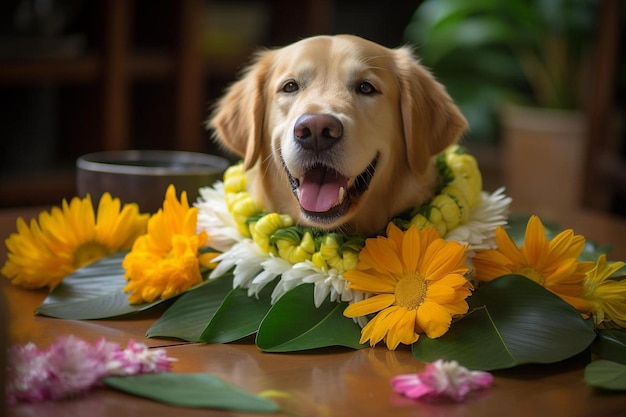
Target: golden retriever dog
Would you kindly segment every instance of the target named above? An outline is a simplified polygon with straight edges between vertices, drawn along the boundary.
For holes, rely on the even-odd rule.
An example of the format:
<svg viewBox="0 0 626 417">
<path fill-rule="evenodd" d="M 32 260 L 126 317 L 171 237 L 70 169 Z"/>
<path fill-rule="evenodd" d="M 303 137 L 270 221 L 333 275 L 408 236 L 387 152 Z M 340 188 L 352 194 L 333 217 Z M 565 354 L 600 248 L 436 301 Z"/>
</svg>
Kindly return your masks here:
<svg viewBox="0 0 626 417">
<path fill-rule="evenodd" d="M 279 49 L 261 51 L 239 80 L 232 85 L 218 103 L 207 124 L 215 130 L 217 140 L 243 158 L 244 168 L 247 172 L 249 190 L 268 210 L 291 215 L 298 224 L 322 229 L 369 235 L 383 231 L 391 218 L 430 199 L 436 190 L 437 180 L 433 157 L 457 140 L 468 124 L 445 90 L 413 56 L 409 48 L 390 49 L 355 36 L 339 35 L 311 37 Z"/>
</svg>

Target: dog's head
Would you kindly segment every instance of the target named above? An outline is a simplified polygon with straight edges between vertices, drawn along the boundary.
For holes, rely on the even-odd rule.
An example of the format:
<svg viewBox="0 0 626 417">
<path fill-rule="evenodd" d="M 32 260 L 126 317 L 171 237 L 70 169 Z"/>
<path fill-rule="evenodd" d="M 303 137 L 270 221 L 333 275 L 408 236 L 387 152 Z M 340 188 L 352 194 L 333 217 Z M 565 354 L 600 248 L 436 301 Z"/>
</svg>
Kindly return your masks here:
<svg viewBox="0 0 626 417">
<path fill-rule="evenodd" d="M 354 36 L 341 35 L 309 38 L 283 48 L 260 52 L 252 64 L 219 102 L 209 124 L 216 129 L 218 140 L 244 158 L 244 169 L 255 171 L 251 190 L 269 209 L 289 214 L 302 224 L 325 229 L 341 228 L 369 234 L 384 228 L 389 218 L 428 199 L 432 194 L 435 184 L 432 157 L 457 140 L 467 123 L 443 88 L 413 57 L 409 48 L 390 49 Z"/>
</svg>

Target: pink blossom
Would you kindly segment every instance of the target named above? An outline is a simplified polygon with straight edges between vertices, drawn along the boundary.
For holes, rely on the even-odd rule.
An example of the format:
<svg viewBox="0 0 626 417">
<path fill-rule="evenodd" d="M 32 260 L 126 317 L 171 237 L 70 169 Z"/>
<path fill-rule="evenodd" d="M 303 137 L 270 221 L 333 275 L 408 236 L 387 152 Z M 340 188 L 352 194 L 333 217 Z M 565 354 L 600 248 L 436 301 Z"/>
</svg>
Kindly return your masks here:
<svg viewBox="0 0 626 417">
<path fill-rule="evenodd" d="M 46 366 L 47 360 L 45 356 L 41 354 L 38 348 L 33 343 L 29 343 L 23 346 L 14 346 L 10 348 L 8 353 L 10 358 L 7 362 L 7 372 L 9 381 L 7 388 L 8 403 L 13 403 L 20 401 L 36 402 L 48 398 L 49 373 Z"/>
<path fill-rule="evenodd" d="M 100 383 L 101 379 L 110 375 L 130 375 L 142 373 L 151 373 L 168 371 L 173 360 L 167 357 L 165 350 L 161 349 L 149 350 L 146 345 L 131 340 L 126 349 L 121 349 L 117 343 L 107 342 L 104 338 L 100 338 L 93 344 L 74 336 L 65 336 L 59 338 L 46 349 L 40 350 L 32 342 L 22 346 L 14 346 L 9 350 L 7 396 L 7 401 L 12 404 L 20 401 L 35 402 L 51 399 L 55 400 L 82 394 Z"/>
<path fill-rule="evenodd" d="M 391 381 L 393 390 L 406 396 L 412 398 L 430 398 L 447 397 L 459 402 L 463 401 L 467 394 L 473 390 L 478 389 L 487 388 L 491 386 L 493 382 L 493 377 L 489 372 L 475 371 L 471 371 L 454 361 L 438 360 L 427 365 L 422 373 L 410 374 L 404 374 L 393 377 Z"/>
<path fill-rule="evenodd" d="M 112 375 L 133 375 L 143 373 L 156 373 L 169 371 L 172 363 L 175 359 L 167 357 L 165 349 L 148 349 L 146 344 L 138 343 L 131 339 L 126 349 L 115 351 L 108 362 L 109 372 Z"/>
<path fill-rule="evenodd" d="M 49 376 L 49 399 L 60 399 L 82 393 L 97 384 L 99 380 L 107 374 L 106 364 L 101 353 L 86 341 L 73 336 L 60 337 L 43 354 L 47 359 L 47 365 Z"/>
</svg>

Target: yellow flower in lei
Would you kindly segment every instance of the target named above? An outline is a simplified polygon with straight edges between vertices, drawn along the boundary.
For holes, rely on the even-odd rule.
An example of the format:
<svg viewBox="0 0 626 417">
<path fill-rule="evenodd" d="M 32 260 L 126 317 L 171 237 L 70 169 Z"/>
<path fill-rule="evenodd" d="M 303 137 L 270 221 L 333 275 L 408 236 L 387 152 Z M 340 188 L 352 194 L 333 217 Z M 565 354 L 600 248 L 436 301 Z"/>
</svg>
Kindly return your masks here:
<svg viewBox="0 0 626 417">
<path fill-rule="evenodd" d="M 124 259 L 122 265 L 126 269 L 125 276 L 128 282 L 123 291 L 130 293 L 128 297 L 130 303 L 134 304 L 154 301 L 159 298 L 167 298 L 183 292 L 202 281 L 200 266 L 212 268 L 211 260 L 217 255 L 213 253 L 198 253 L 209 237 L 206 232 L 196 233 L 198 208 L 189 207 L 186 192 L 182 192 L 180 201 L 177 200 L 175 187 L 171 184 L 167 189 L 163 207 L 148 221 L 148 232 L 136 240 L 131 251 Z"/>
<path fill-rule="evenodd" d="M 82 199 L 75 197 L 68 203 L 64 199 L 61 207 L 53 207 L 50 212 L 41 212 L 37 220 L 32 219 L 29 226 L 22 217 L 17 219 L 17 233 L 12 234 L 6 241 L 8 252 L 8 259 L 0 272 L 15 284 L 24 288 L 33 289 L 48 287 L 52 289 L 60 283 L 63 278 L 83 266 L 119 251 L 130 249 L 135 239 L 145 232 L 149 214 L 140 214 L 137 204 L 126 204 L 122 207 L 120 200 L 105 192 L 100 199 L 96 214 L 89 195 Z"/>
<path fill-rule="evenodd" d="M 229 167 L 224 173 L 224 188 L 226 200 L 226 204 L 234 219 L 237 225 L 238 230 L 243 236 L 250 237 L 250 232 L 248 224 L 248 219 L 252 216 L 258 215 L 262 212 L 262 208 L 257 203 L 247 192 L 247 180 L 245 174 L 242 163 Z"/>
<path fill-rule="evenodd" d="M 344 315 L 353 318 L 377 313 L 362 330 L 360 343 L 369 341 L 372 346 L 383 340 L 391 351 L 401 343 L 408 345 L 417 341 L 421 332 L 432 338 L 440 337 L 448 331 L 453 317 L 467 313 L 469 307 L 465 299 L 470 295 L 472 287 L 465 276 L 469 269 L 465 264 L 465 246 L 455 242 L 445 242 L 433 226 L 419 231 L 414 225 L 405 232 L 390 223 L 387 229 L 387 237 L 382 237 L 367 239 L 364 248 L 360 253 L 356 269 L 346 272 L 345 277 L 352 289 L 372 294 L 370 298 L 351 304 L 344 310 Z"/>
<path fill-rule="evenodd" d="M 615 327 L 626 328 L 626 278 L 616 279 L 611 278 L 615 273 L 625 265 L 624 262 L 607 263 L 606 259 L 606 255 L 602 254 L 599 258 L 594 268 L 588 272 L 584 284 L 584 294 L 583 298 L 591 305 L 591 310 L 596 326 L 603 328 L 611 328 Z"/>
<path fill-rule="evenodd" d="M 437 156 L 436 161 L 439 177 L 442 184 L 442 189 L 429 203 L 423 204 L 414 210 L 410 222 L 420 229 L 429 226 L 435 226 L 442 237 L 468 220 L 471 210 L 481 202 L 482 178 L 476 159 L 472 155 L 468 154 L 464 148 L 456 144 L 451 146 Z"/>
<path fill-rule="evenodd" d="M 478 280 L 487 282 L 507 274 L 517 274 L 525 276 L 538 283 L 557 295 L 584 314 L 588 314 L 590 310 L 590 304 L 583 299 L 583 285 L 586 275 L 594 266 L 594 262 L 581 262 L 577 260 L 584 249 L 585 241 L 583 236 L 575 235 L 571 229 L 566 230 L 554 237 L 551 241 L 547 240 L 543 224 L 537 216 L 532 216 L 528 222 L 525 234 L 524 243 L 519 248 L 502 227 L 496 228 L 495 239 L 498 249 L 478 252 L 474 259 L 476 274 Z"/>
</svg>

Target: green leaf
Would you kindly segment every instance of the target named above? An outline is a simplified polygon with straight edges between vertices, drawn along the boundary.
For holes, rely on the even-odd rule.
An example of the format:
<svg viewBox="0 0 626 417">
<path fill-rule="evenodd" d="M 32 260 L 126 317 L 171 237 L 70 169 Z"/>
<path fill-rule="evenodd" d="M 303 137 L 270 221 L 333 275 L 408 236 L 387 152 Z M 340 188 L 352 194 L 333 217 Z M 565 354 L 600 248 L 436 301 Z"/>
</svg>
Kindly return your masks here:
<svg viewBox="0 0 626 417">
<path fill-rule="evenodd" d="M 271 294 L 275 286 L 275 282 L 273 285 L 268 285 L 260 292 L 259 297 L 249 296 L 247 290 L 242 288 L 235 288 L 230 291 L 221 304 L 200 336 L 200 341 L 208 343 L 226 343 L 241 339 L 252 334 L 256 333 L 261 322 L 271 307 Z"/>
<path fill-rule="evenodd" d="M 431 339 L 424 335 L 419 338 L 412 348 L 415 357 L 425 362 L 431 362 L 439 358 L 454 360 L 471 369 L 491 370 L 508 368 L 527 363 L 552 363 L 567 359 L 585 350 L 592 342 L 595 337 L 592 320 L 583 320 L 579 312 L 555 295 L 531 280 L 521 276 L 512 275 L 501 277 L 479 288 L 468 300 L 472 311 L 454 323 L 446 334 L 436 339 Z"/>
<path fill-rule="evenodd" d="M 125 272 L 121 265 L 126 252 L 120 252 L 79 269 L 64 279 L 49 295 L 35 311 L 36 314 L 65 319 L 99 319 L 126 315 L 142 311 L 152 307 L 162 302 L 162 300 L 151 303 L 136 305 L 129 304 L 127 297 L 123 290 L 127 282 L 124 277 Z"/>
<path fill-rule="evenodd" d="M 506 22 L 486 16 L 467 17 L 466 17 L 450 24 L 440 25 L 437 31 L 432 32 L 429 37 L 429 45 L 437 45 L 437 48 L 428 48 L 426 57 L 428 63 L 435 66 L 445 57 L 449 54 L 453 54 L 457 50 L 468 49 L 487 48 L 509 43 L 515 38 L 515 30 Z"/>
<path fill-rule="evenodd" d="M 584 374 L 586 383 L 592 387 L 610 390 L 626 390 L 626 365 L 606 360 L 599 360 L 593 362 L 586 366 Z"/>
<path fill-rule="evenodd" d="M 592 346 L 593 352 L 602 358 L 605 359 L 621 363 L 626 365 L 626 329 L 603 329 L 597 331 L 599 335 Z"/>
<path fill-rule="evenodd" d="M 363 347 L 359 342 L 361 329 L 353 320 L 342 315 L 348 303 L 335 303 L 327 300 L 317 309 L 314 304 L 314 284 L 302 284 L 289 291 L 274 304 L 261 323 L 257 334 L 256 343 L 260 349 L 270 352 L 284 352 L 305 350 L 331 346 L 343 346 L 356 349 Z"/>
<path fill-rule="evenodd" d="M 133 376 L 108 377 L 103 380 L 107 386 L 130 394 L 177 406 L 199 408 L 209 408 L 240 411 L 245 412 L 260 412 L 267 413 L 276 412 L 280 410 L 275 402 L 269 399 L 256 396 L 225 382 L 217 377 L 209 374 L 190 374 L 165 372 L 156 374 L 145 374 Z"/>
<path fill-rule="evenodd" d="M 146 337 L 165 337 L 178 338 L 186 341 L 195 342 L 200 341 L 200 336 L 228 293 L 232 290 L 233 280 L 232 275 L 225 275 L 180 296 L 147 331 Z"/>
</svg>

